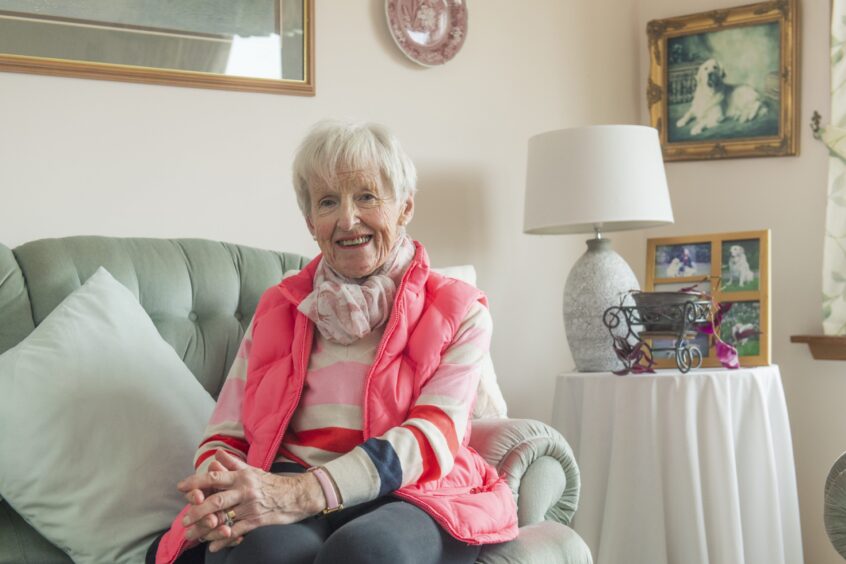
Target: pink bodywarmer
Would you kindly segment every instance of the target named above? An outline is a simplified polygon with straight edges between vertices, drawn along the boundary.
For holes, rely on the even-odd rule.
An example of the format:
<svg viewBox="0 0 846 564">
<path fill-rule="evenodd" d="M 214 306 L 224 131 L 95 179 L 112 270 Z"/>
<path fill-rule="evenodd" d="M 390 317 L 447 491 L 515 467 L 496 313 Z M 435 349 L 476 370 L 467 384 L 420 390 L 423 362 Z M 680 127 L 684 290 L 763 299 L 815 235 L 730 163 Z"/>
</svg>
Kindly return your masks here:
<svg viewBox="0 0 846 564">
<path fill-rule="evenodd" d="M 391 315 L 366 382 L 363 415 L 363 439 L 383 435 L 388 429 L 403 424 L 421 388 L 440 364 L 442 352 L 451 342 L 463 319 L 475 301 L 486 302 L 483 294 L 474 287 L 430 271 L 426 251 L 416 242 L 416 253 L 399 286 Z M 253 323 L 253 343 L 250 353 L 243 409 L 243 423 L 249 447 L 247 462 L 266 471 L 270 468 L 301 395 L 306 375 L 314 330 L 314 324 L 296 307 L 313 290 L 313 275 L 320 260 L 318 256 L 300 273 L 267 290 L 258 304 Z M 391 494 L 423 509 L 454 537 L 469 544 L 489 544 L 513 540 L 518 534 L 516 507 L 511 490 L 486 461 L 468 445 L 470 434 L 469 427 L 450 473 L 437 480 L 405 486 Z M 177 517 L 159 544 L 156 560 L 158 564 L 173 563 L 186 548 L 194 544 L 184 540 L 185 528 L 180 524 L 187 507 Z"/>
</svg>

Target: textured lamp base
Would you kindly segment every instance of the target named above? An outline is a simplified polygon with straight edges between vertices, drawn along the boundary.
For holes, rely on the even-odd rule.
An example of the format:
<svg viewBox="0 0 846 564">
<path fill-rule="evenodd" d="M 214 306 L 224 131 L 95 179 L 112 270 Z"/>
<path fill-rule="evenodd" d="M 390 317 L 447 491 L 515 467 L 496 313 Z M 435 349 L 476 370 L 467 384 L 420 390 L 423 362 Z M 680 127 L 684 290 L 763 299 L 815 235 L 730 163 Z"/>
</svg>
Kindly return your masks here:
<svg viewBox="0 0 846 564">
<path fill-rule="evenodd" d="M 620 370 L 623 366 L 614 353 L 611 337 L 602 320 L 604 311 L 610 306 L 620 305 L 620 296 L 631 290 L 639 290 L 639 285 L 633 272 L 623 258 L 612 249 L 609 239 L 592 239 L 587 242 L 588 250 L 574 265 L 565 283 L 563 309 L 565 331 L 572 356 L 578 372 L 602 372 Z"/>
</svg>

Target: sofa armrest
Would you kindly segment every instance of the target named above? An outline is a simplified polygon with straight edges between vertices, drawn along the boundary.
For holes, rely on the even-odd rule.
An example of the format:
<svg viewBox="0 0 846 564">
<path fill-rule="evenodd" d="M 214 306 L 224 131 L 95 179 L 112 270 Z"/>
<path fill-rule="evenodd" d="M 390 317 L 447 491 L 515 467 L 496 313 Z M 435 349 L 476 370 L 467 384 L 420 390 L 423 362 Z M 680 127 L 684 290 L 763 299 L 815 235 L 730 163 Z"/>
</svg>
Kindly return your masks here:
<svg viewBox="0 0 846 564">
<path fill-rule="evenodd" d="M 560 523 L 551 520 L 521 527 L 518 537 L 512 541 L 484 546 L 475 564 L 508 564 L 521 563 L 544 564 L 592 564 L 593 560 L 589 548 L 575 531 Z"/>
<path fill-rule="evenodd" d="M 551 520 L 568 525 L 578 505 L 580 483 L 579 470 L 570 446 L 559 432 L 547 425 L 538 421 L 525 419 L 478 419 L 472 421 L 470 446 L 496 468 L 512 489 L 518 508 L 518 517 L 520 526 L 530 525 L 544 520 Z"/>
<path fill-rule="evenodd" d="M 846 559 L 846 453 L 843 453 L 833 465 L 826 480 L 824 494 L 824 519 L 826 531 L 834 548 Z"/>
</svg>

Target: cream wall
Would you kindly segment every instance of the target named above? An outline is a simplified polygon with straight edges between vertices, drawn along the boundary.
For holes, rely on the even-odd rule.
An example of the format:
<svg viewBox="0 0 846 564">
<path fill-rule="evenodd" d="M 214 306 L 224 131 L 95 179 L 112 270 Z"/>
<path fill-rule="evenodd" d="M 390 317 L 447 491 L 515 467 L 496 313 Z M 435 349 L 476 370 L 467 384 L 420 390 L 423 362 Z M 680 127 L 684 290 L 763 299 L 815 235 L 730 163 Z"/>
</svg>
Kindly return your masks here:
<svg viewBox="0 0 846 564">
<path fill-rule="evenodd" d="M 302 222 L 290 188 L 290 162 L 295 146 L 309 125 L 324 117 L 353 117 L 383 122 L 395 130 L 419 167 L 420 189 L 411 234 L 426 243 L 436 266 L 472 262 L 478 267 L 480 285 L 488 291 L 496 324 L 493 349 L 504 392 L 514 415 L 548 420 L 555 373 L 572 365 L 563 337 L 560 307 L 565 274 L 584 248 L 582 237 L 534 237 L 521 234 L 526 147 L 529 136 L 545 130 L 594 122 L 631 121 L 636 118 L 634 5 L 610 11 L 613 0 L 594 2 L 532 0 L 530 11 L 522 1 L 490 0 L 471 2 L 468 39 L 458 56 L 444 67 L 427 69 L 410 62 L 396 49 L 384 23 L 384 0 L 316 0 L 317 97 L 308 98 L 0 73 L 0 241 L 10 247 L 38 238 L 85 234 L 164 237 L 202 237 L 314 255 L 317 251 Z M 610 40 L 596 46 L 593 22 L 600 21 Z M 619 61 L 621 50 L 630 61 L 617 72 L 595 72 Z"/>
<path fill-rule="evenodd" d="M 827 150 L 811 137 L 808 125 L 814 109 L 819 110 L 826 123 L 829 113 L 829 76 L 828 72 L 829 0 L 800 0 L 801 154 L 797 157 L 668 163 L 666 167 L 676 221 L 674 226 L 661 230 L 660 236 L 760 229 L 772 229 L 772 331 L 773 359 L 781 368 L 792 429 L 797 472 L 805 560 L 807 564 L 843 563 L 825 536 L 822 519 L 822 494 L 827 472 L 836 457 L 846 449 L 846 408 L 846 362 L 813 361 L 805 345 L 790 344 L 790 335 L 821 333 L 821 272 L 827 176 Z M 640 56 L 638 97 L 642 123 L 649 123 L 645 96 L 648 67 L 646 25 L 649 20 L 736 6 L 744 3 L 730 0 L 637 0 L 637 51 Z M 645 245 L 627 259 L 643 268 Z M 659 236 L 657 230 L 647 236 Z"/>
</svg>

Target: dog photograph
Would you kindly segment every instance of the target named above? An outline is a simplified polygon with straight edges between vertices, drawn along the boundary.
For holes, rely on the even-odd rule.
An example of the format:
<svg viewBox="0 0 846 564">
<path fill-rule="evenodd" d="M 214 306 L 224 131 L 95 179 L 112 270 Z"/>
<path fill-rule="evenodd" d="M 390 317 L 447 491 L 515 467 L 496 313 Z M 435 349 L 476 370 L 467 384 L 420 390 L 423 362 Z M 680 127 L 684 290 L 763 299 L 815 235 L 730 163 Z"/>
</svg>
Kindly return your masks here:
<svg viewBox="0 0 846 564">
<path fill-rule="evenodd" d="M 749 356 L 756 356 L 760 354 L 760 337 L 761 333 L 760 312 L 760 304 L 756 301 L 748 302 L 733 302 L 729 310 L 723 317 L 720 329 L 720 338 L 736 348 L 740 357 Z"/>
<path fill-rule="evenodd" d="M 656 248 L 654 270 L 654 279 L 675 278 L 708 277 L 711 271 L 711 243 L 694 243 L 693 244 L 661 245 Z"/>
<path fill-rule="evenodd" d="M 649 40 L 650 66 L 647 98 L 651 124 L 659 131 L 665 161 L 796 155 L 798 151 L 798 77 L 797 37 L 798 33 L 796 0 L 785 0 L 781 2 L 764 2 L 649 21 L 646 29 Z"/>
<path fill-rule="evenodd" d="M 722 260 L 721 265 L 721 292 L 754 291 L 759 290 L 760 282 L 760 242 L 757 238 L 752 240 L 723 241 L 721 247 Z"/>
<path fill-rule="evenodd" d="M 668 107 L 668 138 L 670 142 L 763 137 L 779 135 L 780 78 L 779 73 L 779 46 L 780 34 L 778 22 L 763 24 L 672 38 L 668 39 L 669 102 Z"/>
<path fill-rule="evenodd" d="M 647 239 L 645 281 L 642 289 L 646 292 L 703 292 L 713 305 L 724 303 L 731 306 L 723 317 L 717 334 L 724 341 L 738 348 L 742 366 L 762 366 L 771 362 L 770 299 L 771 261 L 770 248 L 771 233 L 768 229 L 752 231 L 739 231 L 705 234 L 690 234 Z M 653 351 L 657 367 L 675 367 L 674 350 L 675 341 L 672 335 L 652 336 L 649 343 L 654 347 L 671 351 Z M 720 360 L 713 350 L 716 341 L 712 334 L 709 340 L 702 335 L 689 342 L 698 346 L 703 355 L 702 367 L 721 367 Z"/>
</svg>

